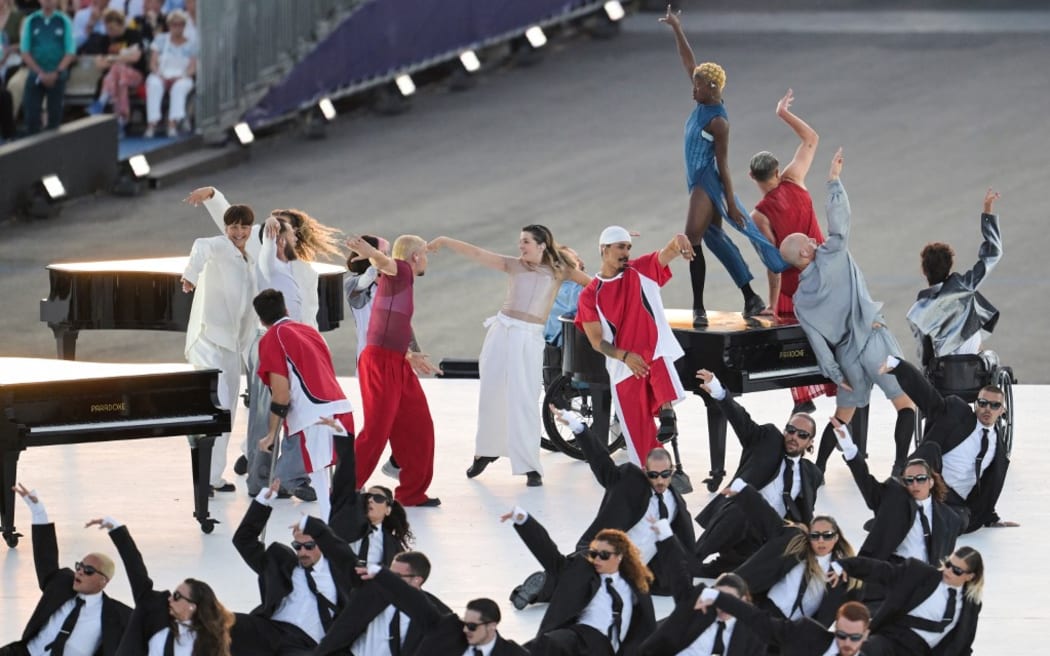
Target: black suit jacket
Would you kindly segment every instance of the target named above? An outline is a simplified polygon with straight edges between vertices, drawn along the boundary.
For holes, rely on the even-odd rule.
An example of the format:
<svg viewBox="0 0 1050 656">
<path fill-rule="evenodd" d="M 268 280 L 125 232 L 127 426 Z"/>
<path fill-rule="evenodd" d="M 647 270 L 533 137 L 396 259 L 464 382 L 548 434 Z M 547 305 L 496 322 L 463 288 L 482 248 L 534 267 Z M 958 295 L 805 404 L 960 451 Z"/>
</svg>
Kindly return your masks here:
<svg viewBox="0 0 1050 656">
<path fill-rule="evenodd" d="M 765 544 L 742 565 L 733 571 L 747 582 L 754 599 L 759 603 L 763 601 L 771 588 L 788 574 L 801 561 L 794 556 L 785 555 L 785 550 L 790 541 L 798 535 L 805 535 L 804 530 L 798 527 L 790 527 L 781 534 Z M 838 609 L 845 602 L 860 599 L 860 587 L 850 591 L 848 584 L 841 583 L 835 586 L 826 583 L 824 595 L 818 610 L 812 617 L 825 627 L 833 622 Z M 767 607 L 776 608 L 770 601 Z M 781 614 L 778 608 L 776 613 Z"/>
<path fill-rule="evenodd" d="M 734 642 L 737 631 L 748 632 L 756 639 L 779 647 L 782 656 L 821 656 L 832 644 L 834 640 L 833 633 L 812 618 L 804 618 L 794 621 L 772 616 L 769 613 L 731 595 L 720 593 L 715 603 L 716 607 L 737 618 L 737 628 L 734 632 Z M 710 609 L 708 615 L 714 614 Z"/>
<path fill-rule="evenodd" d="M 916 404 L 927 418 L 923 438 L 938 445 L 942 453 L 947 453 L 954 449 L 976 429 L 978 421 L 971 406 L 956 395 L 942 396 L 916 367 L 902 360 L 890 373 L 896 376 L 902 389 Z M 971 532 L 987 524 L 998 520 L 995 507 L 1002 490 L 1010 463 L 1001 431 L 997 431 L 996 454 L 981 478 L 980 485 L 975 487 L 964 502 L 971 514 L 969 525 L 965 528 L 965 532 Z M 939 471 L 942 465 L 938 462 L 930 464 Z"/>
<path fill-rule="evenodd" d="M 64 604 L 77 595 L 72 588 L 75 574 L 70 568 L 59 568 L 59 553 L 55 528 L 53 523 L 32 526 L 32 538 L 34 561 L 38 582 L 42 595 L 22 634 L 22 641 L 27 643 L 42 629 L 53 614 Z M 112 656 L 116 653 L 122 636 L 131 616 L 131 608 L 103 593 L 102 610 L 102 637 L 99 648 L 96 652 L 96 656 Z M 119 550 L 121 546 L 120 537 L 115 530 L 111 535 Z M 123 535 L 127 533 L 126 529 L 118 529 Z"/>
<path fill-rule="evenodd" d="M 740 478 L 759 489 L 770 483 L 777 476 L 785 456 L 783 431 L 772 424 L 757 425 L 740 405 L 727 393 L 723 401 L 718 401 L 719 407 L 734 430 L 742 447 L 741 459 L 733 478 Z M 802 457 L 800 461 L 801 492 L 795 499 L 800 515 L 789 519 L 808 525 L 812 518 L 818 489 L 823 483 L 823 475 L 814 463 Z M 706 506 L 696 518 L 700 525 L 707 528 L 709 523 L 731 499 L 719 495 Z"/>
<path fill-rule="evenodd" d="M 879 483 L 870 473 L 866 461 L 859 453 L 854 459 L 846 462 L 868 507 L 876 513 L 868 536 L 859 551 L 859 555 L 884 560 L 889 558 L 907 535 L 914 523 L 918 509 L 909 492 L 897 479 L 891 478 Z M 949 505 L 932 499 L 931 549 L 926 562 L 935 565 L 954 551 L 957 538 L 964 528 L 961 518 Z"/>
<path fill-rule="evenodd" d="M 711 610 L 705 613 L 698 612 L 694 608 L 697 599 L 705 586 L 701 584 L 692 589 L 691 593 L 677 604 L 672 612 L 642 644 L 639 652 L 640 656 L 666 656 L 679 653 L 690 645 L 717 620 L 717 613 Z M 738 621 L 728 646 L 726 656 L 764 656 L 767 652 L 767 645 L 765 641 Z"/>
<path fill-rule="evenodd" d="M 461 656 L 469 647 L 463 630 L 463 621 L 453 613 L 443 617 L 427 631 L 420 646 L 411 656 Z M 505 639 L 498 634 L 490 656 L 528 656 L 529 652 L 515 642 Z"/>
<path fill-rule="evenodd" d="M 556 580 L 551 601 L 540 624 L 537 637 L 553 630 L 567 627 L 576 623 L 579 617 L 601 585 L 601 577 L 596 573 L 592 564 L 581 555 L 566 556 L 560 553 L 544 527 L 531 516 L 522 524 L 514 528 L 546 572 Z M 631 584 L 634 595 L 634 602 L 630 624 L 620 645 L 626 654 L 636 647 L 655 629 L 655 614 L 650 595 L 637 589 Z"/>
<path fill-rule="evenodd" d="M 942 573 L 932 566 L 915 559 L 909 559 L 901 563 L 893 564 L 868 558 L 859 557 L 841 560 L 842 569 L 850 576 L 877 583 L 885 587 L 887 596 L 872 618 L 871 629 L 872 633 L 888 634 L 911 630 L 899 624 L 907 614 L 930 596 L 942 580 Z M 933 650 L 933 656 L 958 656 L 971 654 L 981 605 L 964 597 L 961 611 L 955 627 Z"/>
<path fill-rule="evenodd" d="M 412 618 L 403 639 L 402 654 L 412 654 L 423 645 L 422 640 L 427 631 L 444 616 L 452 612 L 447 606 L 431 594 L 413 587 L 387 569 L 383 569 L 371 580 L 355 591 L 346 607 L 340 613 L 318 646 L 315 656 L 326 656 L 330 654 L 344 654 L 358 638 L 366 632 L 373 619 L 391 605 Z"/>
</svg>

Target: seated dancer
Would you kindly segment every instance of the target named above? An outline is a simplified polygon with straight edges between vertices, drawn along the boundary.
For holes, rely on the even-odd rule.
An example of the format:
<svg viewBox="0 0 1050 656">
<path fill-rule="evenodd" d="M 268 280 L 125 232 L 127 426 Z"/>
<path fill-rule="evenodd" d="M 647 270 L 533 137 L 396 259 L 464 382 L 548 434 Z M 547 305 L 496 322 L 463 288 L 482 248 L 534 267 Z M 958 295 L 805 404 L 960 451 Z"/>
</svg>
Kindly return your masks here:
<svg viewBox="0 0 1050 656">
<path fill-rule="evenodd" d="M 988 273 L 992 271 L 1002 257 L 1002 240 L 1000 234 L 998 216 L 993 213 L 993 204 L 1001 195 L 989 187 L 984 198 L 983 211 L 980 218 L 983 241 L 979 249 L 977 264 L 964 274 L 953 272 L 954 252 L 949 244 L 938 242 L 928 243 L 921 252 L 922 272 L 930 286 L 919 293 L 916 301 L 908 311 L 907 320 L 918 343 L 920 360 L 925 367 L 933 357 L 958 354 L 976 354 L 981 352 L 982 339 L 993 331 L 999 318 L 999 312 L 978 290 Z"/>
<path fill-rule="evenodd" d="M 591 279 L 565 260 L 550 230 L 542 225 L 534 224 L 522 227 L 518 240 L 520 255 L 515 257 L 501 255 L 465 242 L 442 236 L 431 241 L 426 248 L 431 254 L 446 248 L 483 266 L 508 275 L 507 293 L 500 311 L 484 322 L 487 330 L 479 359 L 480 388 L 474 459 L 466 474 L 469 479 L 480 475 L 488 465 L 502 456 L 509 456 L 513 474 L 526 476 L 528 487 L 542 486 L 542 466 L 540 457 L 541 416 L 536 410 L 536 391 L 541 385 L 544 341 L 543 328 L 558 288 L 563 281 L 570 280 L 580 285 L 587 285 Z"/>
<path fill-rule="evenodd" d="M 916 402 L 926 419 L 923 442 L 911 457 L 923 459 L 942 476 L 948 488 L 945 501 L 963 517 L 963 533 L 975 531 L 982 527 L 1017 527 L 1017 522 L 1001 520 L 996 509 L 1010 463 L 1005 443 L 997 422 L 1006 410 L 1003 390 L 993 385 L 982 387 L 972 407 L 956 395 L 942 396 L 916 367 L 905 361 L 890 357 L 883 368 L 898 380 L 901 386 Z"/>
<path fill-rule="evenodd" d="M 972 646 L 982 605 L 981 598 L 984 582 L 984 568 L 981 553 L 970 547 L 960 547 L 944 561 L 940 568 L 912 559 L 896 564 L 860 557 L 843 560 L 832 565 L 839 579 L 858 578 L 867 583 L 878 583 L 886 589 L 886 597 L 873 616 L 870 636 L 864 646 L 864 654 L 871 656 L 947 656 L 972 653 Z"/>
<path fill-rule="evenodd" d="M 907 461 L 899 478 L 890 478 L 881 483 L 870 474 L 865 460 L 852 440 L 847 427 L 833 419 L 840 448 L 866 504 L 875 514 L 867 538 L 860 549 L 859 555 L 872 558 L 897 562 L 911 557 L 935 566 L 955 550 L 956 539 L 965 527 L 959 514 L 945 503 L 948 490 L 943 478 L 923 459 L 911 459 Z"/>
<path fill-rule="evenodd" d="M 578 551 L 568 556 L 562 555 L 544 527 L 519 506 L 501 517 L 501 521 L 513 520 L 515 530 L 543 567 L 547 577 L 554 581 L 551 601 L 540 623 L 536 638 L 526 643 L 525 648 L 534 656 L 609 656 L 633 653 L 655 628 L 655 615 L 649 591 L 652 574 L 641 560 L 637 549 L 624 532 L 607 528 L 598 532 L 585 551 Z"/>
<path fill-rule="evenodd" d="M 794 99 L 792 89 L 776 105 L 776 115 L 789 125 L 801 141 L 792 159 L 781 172 L 776 156 L 766 150 L 755 154 L 750 161 L 750 176 L 764 195 L 751 213 L 751 217 L 760 231 L 778 248 L 789 234 L 802 233 L 814 239 L 819 245 L 825 240 L 816 217 L 812 199 L 805 185 L 805 178 L 811 166 L 819 140 L 817 132 L 789 109 Z M 792 298 L 799 283 L 799 271 L 792 266 L 780 273 L 769 270 L 769 306 L 764 313 L 783 318 L 794 318 L 794 309 Z M 790 388 L 796 411 L 812 412 L 815 408 L 812 399 L 824 394 L 834 396 L 836 385 L 824 383 Z"/>
<path fill-rule="evenodd" d="M 87 553 L 72 569 L 59 567 L 59 549 L 54 523 L 49 522 L 46 510 L 38 494 L 19 483 L 13 488 L 28 506 L 32 515 L 32 535 L 33 561 L 42 595 L 23 631 L 20 639 L 0 648 L 0 656 L 31 656 L 63 653 L 114 656 L 132 613 L 131 608 L 107 595 L 104 590 L 115 575 L 115 564 L 109 556 L 100 552 Z M 128 547 L 127 528 L 110 532 L 110 536 L 121 555 L 125 557 Z"/>
<path fill-rule="evenodd" d="M 514 641 L 505 639 L 498 631 L 501 615 L 499 607 L 495 601 L 485 598 L 478 598 L 468 602 L 462 620 L 456 614 L 450 614 L 440 619 L 423 638 L 426 652 L 438 655 L 463 656 L 530 656 L 528 652 Z"/>
<path fill-rule="evenodd" d="M 716 576 L 743 563 L 768 539 L 780 533 L 785 519 L 807 525 L 812 521 L 817 492 L 825 479 L 819 469 L 803 455 L 812 448 L 816 423 L 805 413 L 792 414 L 783 432 L 772 424 L 758 425 L 750 416 L 727 392 L 712 372 L 701 369 L 697 374 L 702 383 L 701 388 L 715 400 L 736 434 L 743 448 L 739 465 L 730 486 L 705 506 L 696 519 L 705 530 L 698 539 L 695 550 L 696 557 L 702 562 L 715 553 L 720 554 L 716 560 L 704 565 L 697 574 L 701 576 Z M 753 495 L 756 490 L 766 503 L 740 503 L 732 497 L 737 494 Z"/>
<path fill-rule="evenodd" d="M 619 418 L 631 462 L 641 465 L 641 458 L 660 445 L 660 438 L 669 439 L 677 434 L 676 418 L 671 404 L 684 399 L 686 395 L 672 363 L 684 354 L 667 321 L 659 289 L 671 278 L 670 262 L 679 257 L 689 260 L 693 257 L 693 250 L 685 235 L 678 234 L 661 250 L 629 260 L 632 243 L 631 233 L 619 226 L 609 226 L 603 230 L 599 238 L 601 269 L 581 293 L 575 323 L 586 335 L 593 349 L 604 355 L 616 414 Z M 659 415 L 660 427 L 659 432 L 652 421 Z"/>
<path fill-rule="evenodd" d="M 878 372 L 887 355 L 900 355 L 900 348 L 881 314 L 882 304 L 872 300 L 863 275 L 848 249 L 850 226 L 850 208 L 847 195 L 840 179 L 843 160 L 841 147 L 833 157 L 827 185 L 828 195 L 826 206 L 829 239 L 822 244 L 803 233 L 790 234 L 780 245 L 784 259 L 800 270 L 798 288 L 793 297 L 796 315 L 816 356 L 822 373 L 838 386 L 835 416 L 841 423 L 850 423 L 856 408 L 868 406 L 872 387 L 878 384 L 897 411 L 895 431 L 895 470 L 899 471 L 907 456 L 914 431 L 915 415 L 914 405 L 892 377 Z M 836 442 L 833 424 L 829 422 L 824 430 L 815 463 L 823 472 Z M 857 444 L 862 454 L 866 454 L 866 444 Z"/>
<path fill-rule="evenodd" d="M 720 575 L 711 588 L 701 584 L 692 589 L 692 593 L 679 601 L 670 615 L 659 623 L 656 631 L 644 641 L 639 652 L 640 656 L 668 656 L 675 654 L 690 656 L 765 656 L 768 644 L 747 627 L 740 625 L 732 614 L 720 610 L 716 613 L 697 612 L 696 607 L 704 592 L 713 590 L 725 596 L 741 600 L 742 605 L 752 608 L 748 602 L 751 598 L 747 583 L 741 577 L 731 573 Z"/>
<path fill-rule="evenodd" d="M 714 604 L 720 614 L 730 613 L 737 618 L 740 630 L 769 643 L 771 652 L 787 656 L 862 656 L 876 653 L 867 651 L 866 642 L 871 622 L 871 613 L 865 605 L 856 601 L 846 602 L 836 610 L 834 622 L 829 630 L 826 625 L 809 617 L 803 617 L 793 620 L 777 617 L 721 589 L 706 588 L 701 594 L 695 609 L 706 614 L 709 607 Z"/>
<path fill-rule="evenodd" d="M 722 228 L 722 222 L 726 220 L 749 238 L 766 267 L 772 271 L 778 272 L 788 268 L 775 246 L 760 232 L 735 194 L 728 163 L 729 122 L 722 95 L 726 80 L 725 70 L 716 63 L 706 62 L 698 65 L 679 21 L 680 12 L 672 12 L 669 4 L 665 17 L 658 19 L 672 28 L 679 55 L 693 86 L 693 97 L 696 105 L 685 126 L 685 157 L 687 182 L 690 198 L 685 231 L 695 255 L 690 264 L 693 295 L 693 318 L 695 326 L 702 327 L 708 323 L 703 297 L 707 268 L 701 247 L 701 239 L 725 267 L 744 296 L 744 318 L 754 316 L 766 309 L 763 301 L 750 286 L 752 276 L 739 251 Z"/>
<path fill-rule="evenodd" d="M 655 576 L 650 586 L 650 594 L 681 596 L 689 590 L 689 580 L 686 573 L 694 568 L 690 554 L 695 541 L 692 519 L 683 496 L 670 484 L 673 472 L 671 455 L 662 446 L 651 450 L 647 456 L 644 470 L 633 463 L 627 463 L 617 466 L 576 412 L 552 408 L 551 411 L 558 420 L 568 425 L 576 436 L 577 443 L 584 452 L 596 480 L 605 490 L 603 500 L 596 517 L 577 543 L 577 551 L 584 550 L 602 529 L 609 528 L 624 531 L 638 550 L 640 558 Z M 519 611 L 529 603 L 550 601 L 554 582 L 541 572 L 529 576 L 510 596 Z"/>
<path fill-rule="evenodd" d="M 559 287 L 544 327 L 544 338 L 546 342 L 544 356 L 544 387 L 549 386 L 553 380 L 562 374 L 563 327 L 559 317 L 566 316 L 574 319 L 577 312 L 578 300 L 584 286 L 570 280 L 564 280 Z M 567 263 L 581 272 L 585 271 L 584 263 L 575 250 L 561 245 L 560 250 Z"/>
<path fill-rule="evenodd" d="M 826 579 L 832 562 L 854 556 L 854 551 L 834 518 L 824 515 L 814 517 L 808 526 L 792 525 L 781 535 L 771 539 L 734 572 L 748 582 L 753 596 L 760 600 L 755 604 L 775 617 L 794 620 L 809 616 L 823 626 L 831 624 L 839 607 L 846 602 L 860 599 L 861 593 L 859 582 L 850 581 L 845 584 L 834 585 Z"/>
</svg>

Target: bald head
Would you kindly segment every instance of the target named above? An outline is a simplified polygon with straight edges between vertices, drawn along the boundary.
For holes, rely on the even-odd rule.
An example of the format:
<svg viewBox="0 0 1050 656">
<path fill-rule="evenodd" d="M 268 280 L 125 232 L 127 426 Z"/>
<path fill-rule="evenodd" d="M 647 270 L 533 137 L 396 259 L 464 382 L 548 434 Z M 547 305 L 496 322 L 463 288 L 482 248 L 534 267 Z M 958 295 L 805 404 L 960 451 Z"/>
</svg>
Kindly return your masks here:
<svg viewBox="0 0 1050 656">
<path fill-rule="evenodd" d="M 792 233 L 785 238 L 781 244 L 780 249 L 781 256 L 787 263 L 796 268 L 801 269 L 805 269 L 814 258 L 816 249 L 818 245 L 814 239 L 802 233 Z"/>
</svg>

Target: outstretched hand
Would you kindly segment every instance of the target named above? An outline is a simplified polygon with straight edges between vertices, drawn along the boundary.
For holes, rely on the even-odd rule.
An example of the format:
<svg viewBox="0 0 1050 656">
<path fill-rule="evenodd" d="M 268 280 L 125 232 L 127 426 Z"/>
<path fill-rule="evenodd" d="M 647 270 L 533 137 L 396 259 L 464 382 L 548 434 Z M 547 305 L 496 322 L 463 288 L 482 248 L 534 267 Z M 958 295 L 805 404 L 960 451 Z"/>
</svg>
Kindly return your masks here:
<svg viewBox="0 0 1050 656">
<path fill-rule="evenodd" d="M 777 116 L 782 117 L 789 112 L 794 99 L 793 90 L 789 88 L 786 93 L 777 104 L 776 111 Z"/>
<path fill-rule="evenodd" d="M 671 4 L 668 3 L 665 16 L 659 18 L 658 21 L 666 24 L 673 29 L 678 29 L 681 25 L 680 20 L 681 10 L 673 11 Z"/>
<path fill-rule="evenodd" d="M 993 203 L 1001 198 L 1001 194 L 990 187 L 989 187 L 984 198 L 983 207 L 983 212 L 989 214 L 993 213 Z"/>
<path fill-rule="evenodd" d="M 34 504 L 39 502 L 38 496 L 36 495 L 22 484 L 17 482 L 12 488 L 18 495 L 24 499 L 28 498 L 29 501 Z"/>
<path fill-rule="evenodd" d="M 512 519 L 515 521 L 521 521 L 525 519 L 524 515 L 520 513 L 515 516 L 514 510 L 510 511 L 500 516 L 501 523 L 504 523 Z"/>
<path fill-rule="evenodd" d="M 114 528 L 114 524 L 106 518 L 94 518 L 86 522 L 84 527 L 87 528 L 93 526 L 97 526 L 101 530 L 111 530 Z"/>
<path fill-rule="evenodd" d="M 692 245 L 686 234 L 675 234 L 674 241 L 679 253 L 684 260 L 691 261 L 695 258 L 695 253 Z"/>
<path fill-rule="evenodd" d="M 210 186 L 194 189 L 182 202 L 195 206 L 198 206 L 205 201 L 210 199 L 214 196 L 215 188 Z"/>
<path fill-rule="evenodd" d="M 714 373 L 705 369 L 697 370 L 695 377 L 701 381 L 702 381 L 701 388 L 705 392 L 710 395 L 711 393 L 711 389 L 710 385 L 712 380 L 715 379 Z"/>
<path fill-rule="evenodd" d="M 833 157 L 829 173 L 829 181 L 839 180 L 844 162 L 843 148 L 839 147 Z"/>
</svg>

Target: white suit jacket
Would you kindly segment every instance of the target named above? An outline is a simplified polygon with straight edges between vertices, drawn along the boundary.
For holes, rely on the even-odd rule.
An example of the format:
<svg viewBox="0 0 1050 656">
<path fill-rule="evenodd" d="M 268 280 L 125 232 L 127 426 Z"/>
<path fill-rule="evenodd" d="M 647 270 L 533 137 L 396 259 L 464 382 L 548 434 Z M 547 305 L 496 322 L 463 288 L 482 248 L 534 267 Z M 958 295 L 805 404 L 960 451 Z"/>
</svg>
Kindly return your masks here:
<svg viewBox="0 0 1050 656">
<path fill-rule="evenodd" d="M 255 294 L 253 270 L 256 264 L 249 254 L 246 258 L 224 234 L 223 236 L 195 239 L 183 278 L 196 287 L 187 330 L 185 353 L 189 353 L 192 346 L 202 337 L 220 347 L 243 355 L 252 343 L 258 322 L 251 304 Z"/>
</svg>

